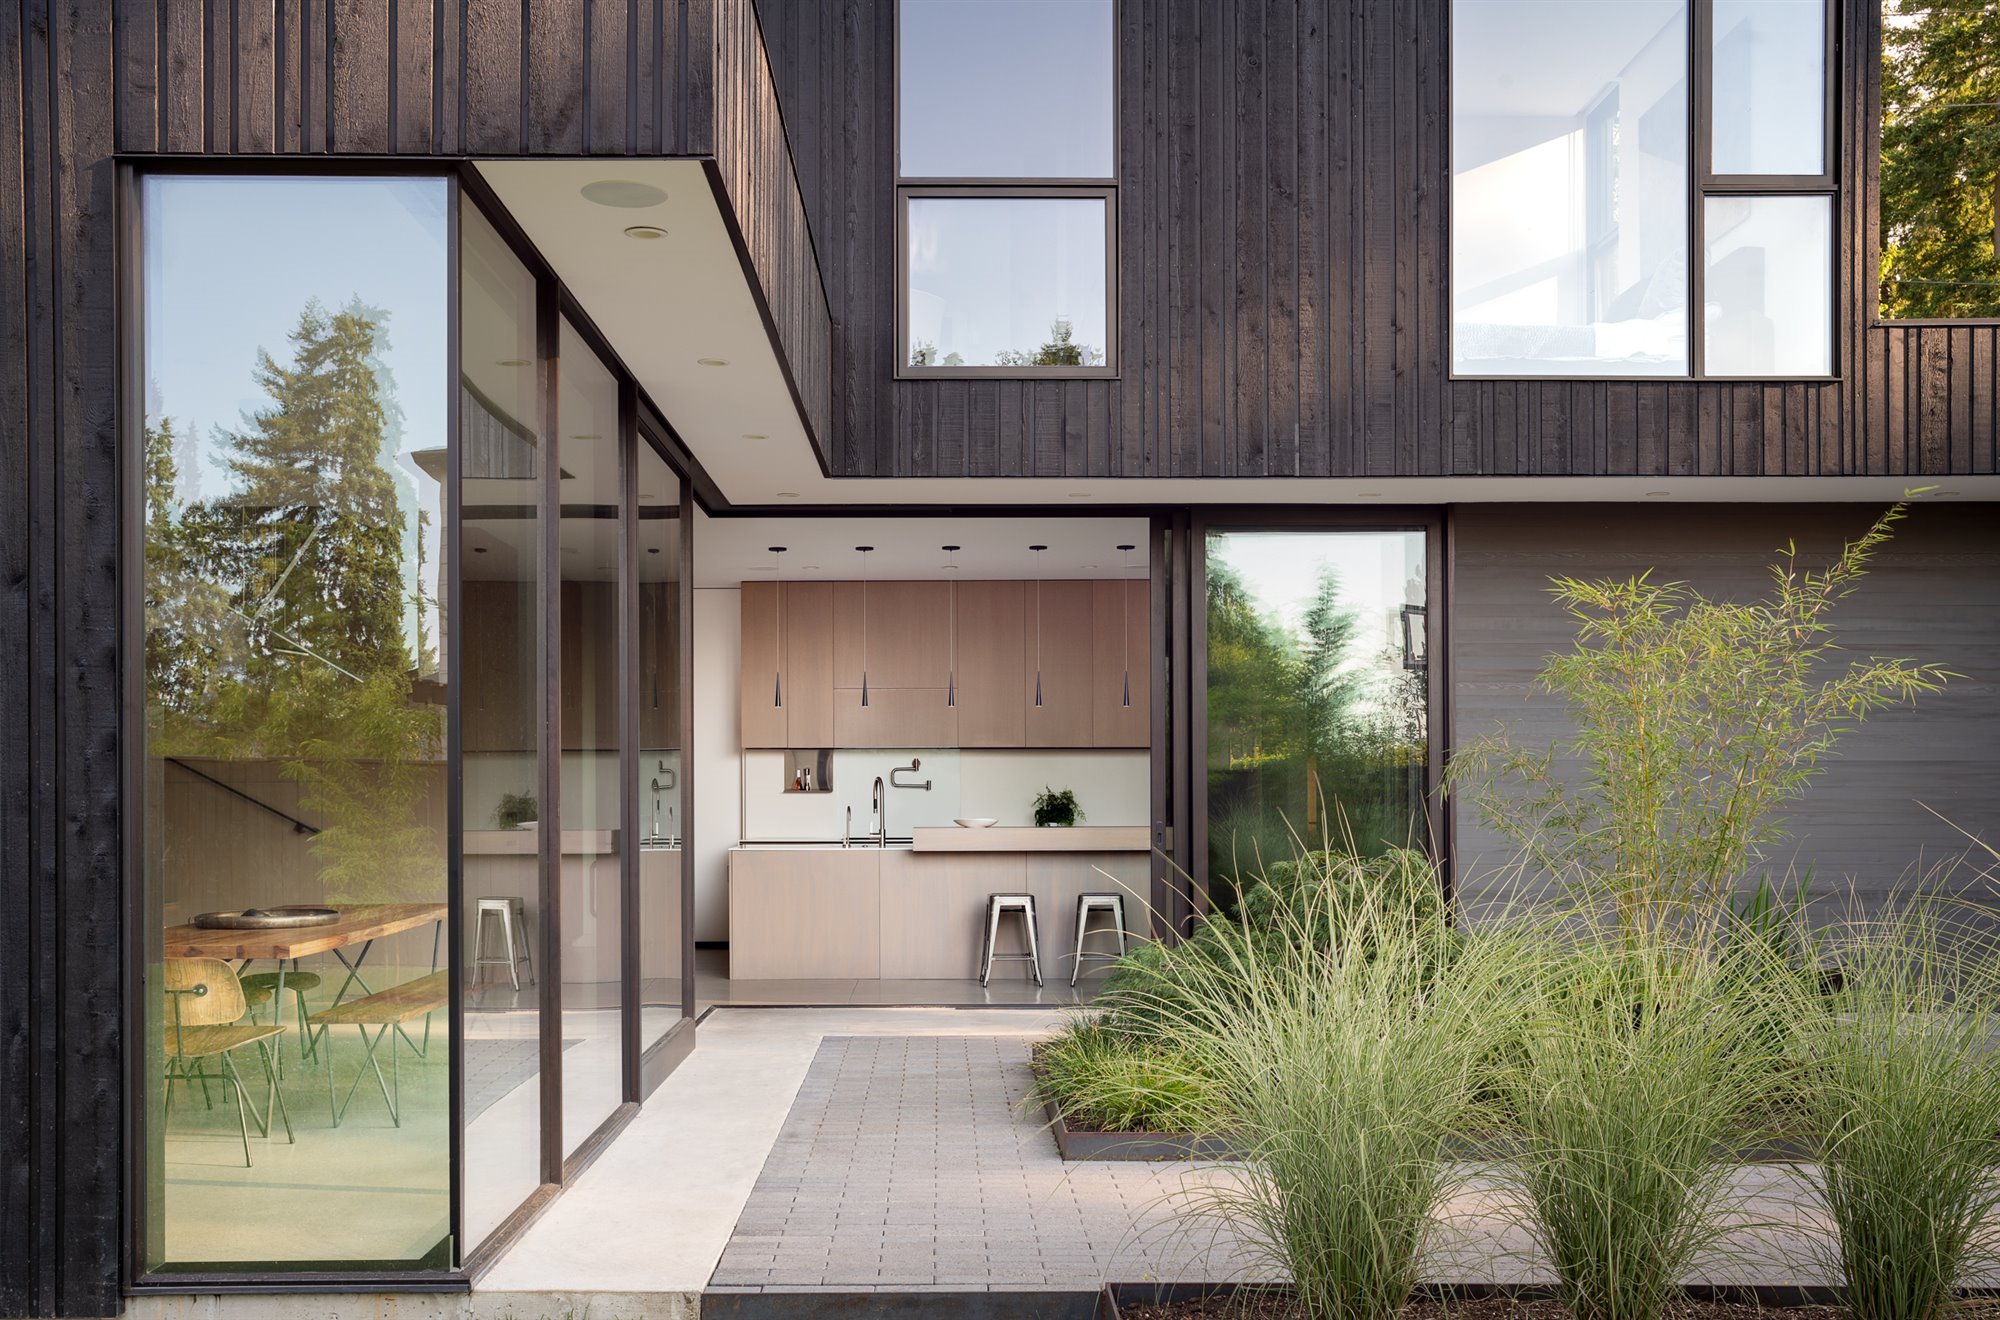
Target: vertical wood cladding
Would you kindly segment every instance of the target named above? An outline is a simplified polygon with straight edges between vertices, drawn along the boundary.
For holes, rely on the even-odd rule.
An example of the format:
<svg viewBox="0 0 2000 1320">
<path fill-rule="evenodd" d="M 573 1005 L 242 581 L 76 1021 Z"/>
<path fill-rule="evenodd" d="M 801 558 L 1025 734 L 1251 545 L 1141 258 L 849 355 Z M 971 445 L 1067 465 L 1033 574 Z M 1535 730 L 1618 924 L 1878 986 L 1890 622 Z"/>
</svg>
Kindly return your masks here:
<svg viewBox="0 0 2000 1320">
<path fill-rule="evenodd" d="M 1120 378 L 1088 381 L 894 380 L 894 0 L 758 0 L 838 331 L 833 364 L 837 409 L 827 448 L 834 470 L 847 475 L 1190 477 L 1500 475 L 1933 475 L 1995 472 L 2000 326 L 1874 326 L 1876 7 L 1867 0 L 1842 3 L 1837 158 L 1842 176 L 1838 380 L 1813 384 L 1448 379 L 1448 0 L 1119 0 Z"/>
<path fill-rule="evenodd" d="M 1991 506 L 1925 503 L 1914 509 L 1857 590 L 1831 616 L 1841 644 L 1852 656 L 1889 655 L 1942 664 L 1957 675 L 1940 692 L 1876 714 L 1846 734 L 1808 795 L 1786 812 L 1791 838 L 1771 851 L 1771 875 L 1811 875 L 1834 916 L 1850 896 L 1871 909 L 1926 868 L 1969 853 L 1971 863 L 1944 879 L 1983 906 L 1992 902 L 1978 851 L 1956 827 L 1988 839 L 2000 821 L 2000 658 L 2000 531 Z M 1453 511 L 1454 577 L 1451 635 L 1455 737 L 1464 740 L 1504 725 L 1519 745 L 1538 747 L 1570 730 L 1559 703 L 1531 686 L 1546 658 L 1573 645 L 1573 622 L 1548 596 L 1550 576 L 1623 577 L 1668 564 L 1671 576 L 1713 596 L 1750 600 L 1767 591 L 1774 548 L 1795 540 L 1804 563 L 1821 566 L 1874 517 L 1874 507 L 1793 504 L 1661 507 L 1463 504 Z M 1454 840 L 1461 894 L 1474 905 L 1508 886 L 1496 873 L 1510 858 L 1509 848 L 1461 801 Z"/>
</svg>

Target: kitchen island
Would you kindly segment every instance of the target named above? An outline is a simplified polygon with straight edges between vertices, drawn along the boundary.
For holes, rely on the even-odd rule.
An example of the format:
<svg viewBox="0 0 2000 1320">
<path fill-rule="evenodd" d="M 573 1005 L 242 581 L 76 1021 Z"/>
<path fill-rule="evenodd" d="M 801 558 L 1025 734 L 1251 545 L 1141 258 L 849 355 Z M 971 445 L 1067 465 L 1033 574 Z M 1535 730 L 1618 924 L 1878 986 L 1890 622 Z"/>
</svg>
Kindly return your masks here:
<svg viewBox="0 0 2000 1320">
<path fill-rule="evenodd" d="M 1037 910 L 1044 981 L 1069 979 L 1077 899 L 1084 892 L 1120 893 L 1125 899 L 1128 940 L 1146 933 L 1150 864 L 1145 827 L 969 828 L 918 829 L 907 845 L 751 844 L 732 849 L 729 858 L 731 979 L 977 979 L 988 894 L 1003 892 L 1033 894 Z M 995 979 L 1029 979 L 1027 963 L 996 963 Z M 1003 922 L 1001 952 L 1020 952 L 1016 920 Z M 1091 942 L 1093 951 L 1111 948 L 1108 934 Z M 1086 972 L 1098 972 L 1107 964 L 1091 961 Z"/>
</svg>

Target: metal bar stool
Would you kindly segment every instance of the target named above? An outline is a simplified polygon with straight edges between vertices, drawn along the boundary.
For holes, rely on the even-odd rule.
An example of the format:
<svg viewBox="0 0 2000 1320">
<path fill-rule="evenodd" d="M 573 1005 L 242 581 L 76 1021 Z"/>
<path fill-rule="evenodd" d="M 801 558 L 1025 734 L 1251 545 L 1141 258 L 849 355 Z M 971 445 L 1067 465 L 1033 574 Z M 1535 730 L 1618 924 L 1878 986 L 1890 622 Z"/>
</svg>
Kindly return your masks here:
<svg viewBox="0 0 2000 1320">
<path fill-rule="evenodd" d="M 1038 953 L 1037 924 L 1033 895 L 1018 893 L 997 893 L 989 895 L 980 982 L 982 988 L 987 987 L 995 961 L 1030 961 L 1035 984 L 1039 987 L 1043 985 Z M 1012 912 L 1021 916 L 1027 953 L 1023 954 L 1001 954 L 996 951 L 1002 915 Z"/>
<path fill-rule="evenodd" d="M 476 899 L 475 952 L 473 981 L 475 985 L 481 983 L 483 969 L 490 966 L 504 966 L 508 969 L 512 988 L 520 990 L 519 963 L 527 961 L 529 985 L 534 984 L 534 967 L 523 898 L 486 896 Z M 488 955 L 488 918 L 497 921 L 501 947 L 504 956 Z"/>
<path fill-rule="evenodd" d="M 1126 954 L 1125 918 L 1122 895 L 1115 893 L 1085 893 L 1078 896 L 1076 938 L 1072 966 L 1071 987 L 1076 985 L 1082 961 L 1086 956 L 1114 960 Z M 1086 952 L 1084 945 L 1092 913 L 1109 913 L 1113 922 L 1113 930 L 1095 932 L 1101 934 L 1116 934 L 1117 954 L 1096 951 Z"/>
</svg>

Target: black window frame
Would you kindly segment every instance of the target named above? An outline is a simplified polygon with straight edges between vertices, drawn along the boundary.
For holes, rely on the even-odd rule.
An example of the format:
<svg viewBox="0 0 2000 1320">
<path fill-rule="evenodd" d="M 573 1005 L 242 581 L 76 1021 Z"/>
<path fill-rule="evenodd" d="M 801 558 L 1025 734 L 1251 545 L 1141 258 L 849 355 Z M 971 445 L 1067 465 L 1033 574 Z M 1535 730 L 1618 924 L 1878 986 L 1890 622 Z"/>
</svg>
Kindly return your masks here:
<svg viewBox="0 0 2000 1320">
<path fill-rule="evenodd" d="M 1112 16 L 1110 84 L 1112 88 L 1111 173 L 1106 177 L 1040 176 L 905 176 L 902 167 L 902 0 L 895 0 L 891 22 L 891 72 L 895 85 L 891 130 L 896 168 L 895 201 L 894 378 L 900 380 L 975 379 L 1117 379 L 1120 373 L 1118 325 L 1121 305 L 1118 256 L 1118 195 L 1122 164 L 1122 145 L 1118 122 L 1122 64 L 1119 35 L 1122 30 L 1123 0 L 1109 0 Z M 985 365 L 915 365 L 910 360 L 909 202 L 914 198 L 1012 199 L 1103 198 L 1105 210 L 1105 326 L 1104 363 L 1090 366 Z"/>
<path fill-rule="evenodd" d="M 1842 203 L 1844 191 L 1836 164 L 1840 146 L 1840 9 L 1837 0 L 1822 0 L 1822 172 L 1811 175 L 1716 174 L 1713 169 L 1713 0 L 1688 0 L 1687 344 L 1688 371 L 1678 374 L 1525 372 L 1497 375 L 1456 370 L 1457 313 L 1449 292 L 1456 282 L 1450 259 L 1457 220 L 1456 177 L 1450 147 L 1455 82 L 1451 20 L 1460 0 L 1446 0 L 1444 50 L 1447 108 L 1445 117 L 1446 227 L 1445 231 L 1447 380 L 1504 382 L 1545 380 L 1603 384 L 1667 384 L 1690 381 L 1733 383 L 1825 383 L 1839 380 L 1847 335 L 1843 322 L 1842 254 L 1848 249 L 1848 222 Z M 1711 373 L 1705 369 L 1706 202 L 1710 196 L 1765 197 L 1826 196 L 1831 214 L 1828 281 L 1829 330 L 1828 373 L 1814 375 Z"/>
</svg>

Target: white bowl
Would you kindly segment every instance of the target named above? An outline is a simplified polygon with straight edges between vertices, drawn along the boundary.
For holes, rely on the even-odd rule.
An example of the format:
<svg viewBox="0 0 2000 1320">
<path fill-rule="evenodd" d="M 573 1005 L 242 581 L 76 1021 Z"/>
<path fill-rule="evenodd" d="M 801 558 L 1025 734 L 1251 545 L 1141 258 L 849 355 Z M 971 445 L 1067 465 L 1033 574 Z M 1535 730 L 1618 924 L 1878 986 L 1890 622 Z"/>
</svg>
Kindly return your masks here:
<svg viewBox="0 0 2000 1320">
<path fill-rule="evenodd" d="M 953 821 L 957 826 L 968 828 L 980 828 L 991 827 L 997 823 L 997 818 L 960 818 Z"/>
</svg>

